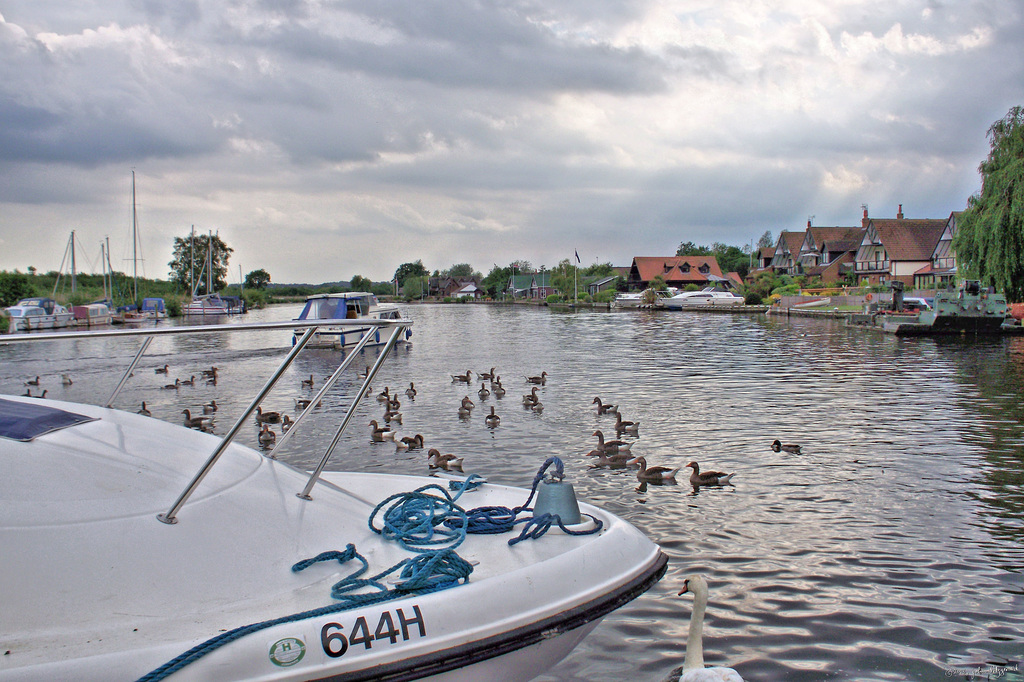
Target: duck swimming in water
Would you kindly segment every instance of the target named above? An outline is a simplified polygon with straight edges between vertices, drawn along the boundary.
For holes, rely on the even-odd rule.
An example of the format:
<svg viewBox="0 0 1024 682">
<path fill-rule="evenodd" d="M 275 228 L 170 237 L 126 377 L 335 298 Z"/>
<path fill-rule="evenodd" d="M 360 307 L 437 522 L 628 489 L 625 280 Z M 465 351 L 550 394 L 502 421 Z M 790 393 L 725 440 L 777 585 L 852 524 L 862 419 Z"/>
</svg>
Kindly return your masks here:
<svg viewBox="0 0 1024 682">
<path fill-rule="evenodd" d="M 797 444 L 784 444 L 779 440 L 777 439 L 772 442 L 771 449 L 775 452 L 786 452 L 792 454 L 801 454 L 801 446 Z"/>
</svg>

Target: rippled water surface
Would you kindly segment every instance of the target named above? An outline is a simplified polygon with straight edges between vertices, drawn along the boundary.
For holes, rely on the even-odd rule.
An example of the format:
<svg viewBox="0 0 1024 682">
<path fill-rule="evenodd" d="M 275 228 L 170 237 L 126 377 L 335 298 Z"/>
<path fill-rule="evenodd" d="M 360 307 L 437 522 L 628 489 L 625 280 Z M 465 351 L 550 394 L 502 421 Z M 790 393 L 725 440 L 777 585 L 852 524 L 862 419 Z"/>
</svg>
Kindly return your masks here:
<svg viewBox="0 0 1024 682">
<path fill-rule="evenodd" d="M 1024 679 L 1024 339 L 903 339 L 844 327 L 839 322 L 691 312 L 555 312 L 547 309 L 466 305 L 421 305 L 404 310 L 415 321 L 413 343 L 397 349 L 374 383 L 375 393 L 388 385 L 402 399 L 403 435 L 422 433 L 428 446 L 466 457 L 465 469 L 496 482 L 527 486 L 547 455 L 560 455 L 581 498 L 628 518 L 662 546 L 672 559 L 664 580 L 641 598 L 608 616 L 571 656 L 539 680 L 554 681 L 660 679 L 683 660 L 691 599 L 676 596 L 685 573 L 704 572 L 711 589 L 704 639 L 707 664 L 733 666 L 748 680 L 905 680 L 964 679 L 980 670 L 993 679 Z M 220 404 L 216 429 L 224 433 L 290 347 L 288 332 L 157 338 L 117 404 L 132 411 L 145 399 L 156 417 L 174 422 L 212 398 Z M 139 342 L 92 339 L 0 348 L 0 392 L 24 393 L 24 380 L 40 374 L 49 397 L 97 403 L 106 400 Z M 596 445 L 595 428 L 614 434 L 613 417 L 595 415 L 593 397 L 617 404 L 624 417 L 642 423 L 633 451 L 653 464 L 681 466 L 694 459 L 703 467 L 737 472 L 732 487 L 694 491 L 680 474 L 680 485 L 640 486 L 632 471 L 591 469 L 585 454 Z M 426 474 L 425 455 L 370 442 L 368 422 L 384 413 L 372 398 L 362 404 L 328 468 Z M 302 467 L 313 467 L 332 437 L 358 383 L 353 371 L 335 386 L 312 430 L 295 436 L 280 456 Z M 265 409 L 295 413 L 294 399 L 311 395 L 299 382 L 312 374 L 318 385 L 335 368 L 337 352 L 306 351 L 264 403 Z M 451 382 L 450 375 L 494 367 L 509 393 L 500 401 Z M 216 364 L 221 372 L 217 385 L 167 390 L 153 368 L 167 363 L 171 382 Z M 540 414 L 523 409 L 524 375 L 550 374 L 539 394 L 545 408 Z M 247 315 L 247 321 L 291 319 L 299 306 L 277 306 Z M 774 438 L 803 445 L 801 456 L 773 453 L 768 446 Z M 465 394 L 478 404 L 471 418 L 460 419 L 456 409 Z M 487 429 L 483 417 L 494 405 L 501 425 Z M 240 440 L 256 447 L 256 426 L 244 429 Z M 376 349 L 355 360 L 360 371 L 377 358 Z M 419 391 L 413 401 L 403 394 L 411 380 Z M 75 384 L 63 388 L 59 373 L 70 372 Z"/>
</svg>

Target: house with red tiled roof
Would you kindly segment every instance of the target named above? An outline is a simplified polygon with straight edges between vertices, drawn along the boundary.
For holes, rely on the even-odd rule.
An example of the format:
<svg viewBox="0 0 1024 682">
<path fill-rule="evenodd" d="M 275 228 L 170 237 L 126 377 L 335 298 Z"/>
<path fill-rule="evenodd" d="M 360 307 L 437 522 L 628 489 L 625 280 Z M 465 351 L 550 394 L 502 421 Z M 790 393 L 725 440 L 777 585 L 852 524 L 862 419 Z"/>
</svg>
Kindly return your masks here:
<svg viewBox="0 0 1024 682">
<path fill-rule="evenodd" d="M 718 285 L 729 288 L 731 283 L 722 272 L 715 256 L 682 256 L 656 257 L 634 257 L 627 279 L 627 284 L 630 290 L 640 290 L 648 288 L 653 279 L 659 275 L 667 286 L 681 289 L 691 284 L 701 287 Z"/>
<path fill-rule="evenodd" d="M 953 212 L 947 220 L 946 226 L 939 239 L 932 254 L 931 262 L 914 273 L 914 289 L 930 289 L 943 288 L 956 281 L 957 267 L 955 254 L 952 248 L 952 241 L 957 229 L 957 221 L 962 212 Z"/>
<path fill-rule="evenodd" d="M 877 284 L 898 280 L 909 286 L 913 286 L 915 273 L 930 265 L 938 243 L 947 226 L 947 219 L 905 219 L 901 204 L 895 219 L 870 218 L 855 260 L 855 272 L 860 283 Z"/>
<path fill-rule="evenodd" d="M 779 275 L 792 275 L 799 274 L 798 267 L 798 259 L 805 232 L 791 231 L 784 231 L 780 234 L 770 266 Z"/>
<path fill-rule="evenodd" d="M 811 225 L 809 220 L 798 257 L 798 272 L 805 275 L 818 278 L 824 283 L 834 283 L 843 280 L 846 274 L 853 270 L 856 255 L 866 230 L 867 219 L 865 214 L 864 227 L 816 227 Z"/>
</svg>

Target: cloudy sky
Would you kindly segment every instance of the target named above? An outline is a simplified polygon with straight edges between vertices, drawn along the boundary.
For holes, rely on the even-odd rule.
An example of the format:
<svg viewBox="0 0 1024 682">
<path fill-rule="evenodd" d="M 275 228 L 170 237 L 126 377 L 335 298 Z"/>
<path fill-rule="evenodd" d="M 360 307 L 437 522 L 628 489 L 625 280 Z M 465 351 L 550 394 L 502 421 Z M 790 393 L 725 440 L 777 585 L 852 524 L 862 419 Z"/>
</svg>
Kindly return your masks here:
<svg viewBox="0 0 1024 682">
<path fill-rule="evenodd" d="M 144 274 L 166 279 L 174 236 L 215 230 L 233 249 L 231 277 L 263 267 L 275 282 L 324 282 L 362 276 L 386 281 L 401 263 L 421 259 L 430 271 L 466 261 L 484 273 L 518 258 L 549 267 L 578 251 L 582 261 L 628 265 L 634 255 L 671 255 L 680 242 L 748 244 L 764 233 L 821 225 L 859 225 L 862 204 L 876 217 L 893 217 L 900 202 L 909 218 L 943 218 L 981 188 L 977 168 L 988 152 L 987 128 L 1024 100 L 1024 7 L 1017 0 L 207 0 L 0 0 L 0 269 L 59 270 L 71 229 L 77 232 L 79 269 L 100 271 L 100 243 L 109 236 L 115 268 L 131 271 L 131 171 L 135 171 Z"/>
</svg>

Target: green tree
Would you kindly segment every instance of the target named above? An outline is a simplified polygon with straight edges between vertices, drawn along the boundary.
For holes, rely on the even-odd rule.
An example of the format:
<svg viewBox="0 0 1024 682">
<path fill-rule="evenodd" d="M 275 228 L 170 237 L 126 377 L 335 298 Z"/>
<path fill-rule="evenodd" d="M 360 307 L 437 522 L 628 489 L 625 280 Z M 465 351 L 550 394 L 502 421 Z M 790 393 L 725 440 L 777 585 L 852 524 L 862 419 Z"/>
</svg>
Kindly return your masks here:
<svg viewBox="0 0 1024 682">
<path fill-rule="evenodd" d="M 264 269 L 258 269 L 247 274 L 245 278 L 245 287 L 248 289 L 264 290 L 271 280 L 270 274 Z"/>
<path fill-rule="evenodd" d="M 403 263 L 397 268 L 394 275 L 393 280 L 398 282 L 400 286 L 404 287 L 406 279 L 413 276 L 426 276 L 429 274 L 420 259 L 419 261 Z"/>
<path fill-rule="evenodd" d="M 373 287 L 372 281 L 359 275 L 352 276 L 350 283 L 350 289 L 353 291 L 360 291 L 371 292 Z"/>
<path fill-rule="evenodd" d="M 698 246 L 691 241 L 680 243 L 676 253 L 677 256 L 705 256 L 713 254 L 711 250 L 708 246 Z"/>
<path fill-rule="evenodd" d="M 766 230 L 759 239 L 757 243 L 757 249 L 766 248 L 770 248 L 775 245 L 775 241 L 772 234 L 771 230 Z"/>
<path fill-rule="evenodd" d="M 512 266 L 500 267 L 494 264 L 487 276 L 482 280 L 481 287 L 487 290 L 488 294 L 491 298 L 498 298 L 500 293 L 505 291 L 512 274 Z"/>
<path fill-rule="evenodd" d="M 18 300 L 32 296 L 33 292 L 31 284 L 27 275 L 15 272 L 15 273 L 0 272 L 0 307 L 12 306 L 16 304 Z"/>
<path fill-rule="evenodd" d="M 481 273 L 474 271 L 472 265 L 465 263 L 456 264 L 447 270 L 440 273 L 440 275 L 450 277 L 454 279 L 463 278 L 476 278 L 478 281 L 482 277 Z"/>
<path fill-rule="evenodd" d="M 189 277 L 195 277 L 194 284 L 196 292 L 206 291 L 208 282 L 210 291 L 219 291 L 225 288 L 227 283 L 228 262 L 233 249 L 230 248 L 216 235 L 196 235 L 194 239 L 190 236 L 174 239 L 173 260 L 167 264 L 171 267 L 170 278 L 182 288 L 187 289 L 192 283 Z M 212 266 L 212 280 L 206 268 L 208 249 Z"/>
<path fill-rule="evenodd" d="M 1006 116 L 992 125 L 988 131 L 991 148 L 987 159 L 978 166 L 982 179 L 981 192 L 970 197 L 965 211 L 959 216 L 953 242 L 958 264 L 967 276 L 1003 291 L 1010 302 L 1024 301 L 1024 107 L 1016 106 L 1011 108 Z"/>
</svg>

